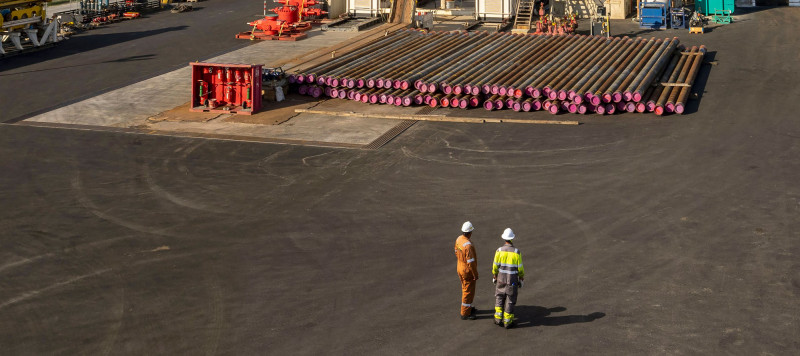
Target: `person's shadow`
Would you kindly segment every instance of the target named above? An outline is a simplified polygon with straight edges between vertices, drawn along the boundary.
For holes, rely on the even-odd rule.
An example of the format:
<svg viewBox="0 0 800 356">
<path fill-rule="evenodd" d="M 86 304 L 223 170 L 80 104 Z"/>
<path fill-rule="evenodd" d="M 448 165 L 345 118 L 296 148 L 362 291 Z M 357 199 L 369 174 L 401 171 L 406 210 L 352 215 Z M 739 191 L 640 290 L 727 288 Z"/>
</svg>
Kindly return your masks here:
<svg viewBox="0 0 800 356">
<path fill-rule="evenodd" d="M 516 305 L 514 311 L 516 322 L 515 327 L 521 328 L 525 327 L 542 326 L 557 326 L 576 323 L 582 323 L 591 322 L 597 319 L 604 317 L 606 313 L 598 312 L 594 312 L 587 315 L 572 315 L 550 316 L 554 313 L 558 313 L 566 311 L 566 307 L 557 307 L 549 308 L 537 306 Z"/>
</svg>

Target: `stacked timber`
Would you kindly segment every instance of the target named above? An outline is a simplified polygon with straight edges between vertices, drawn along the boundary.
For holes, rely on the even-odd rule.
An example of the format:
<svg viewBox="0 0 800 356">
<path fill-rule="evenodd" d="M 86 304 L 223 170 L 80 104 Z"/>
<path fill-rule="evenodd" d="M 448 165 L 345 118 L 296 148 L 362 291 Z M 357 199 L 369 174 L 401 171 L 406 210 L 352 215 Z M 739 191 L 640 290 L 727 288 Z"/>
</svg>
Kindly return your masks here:
<svg viewBox="0 0 800 356">
<path fill-rule="evenodd" d="M 401 30 L 367 44 L 345 55 L 291 75 L 288 80 L 303 94 L 355 100 L 375 104 L 447 106 L 467 109 L 480 106 L 488 110 L 509 109 L 520 111 L 546 110 L 554 114 L 565 112 L 609 114 L 624 112 L 682 113 L 705 53 L 705 47 L 686 49 L 676 39 L 612 38 L 576 35 L 564 36 L 498 33 L 428 32 Z"/>
</svg>

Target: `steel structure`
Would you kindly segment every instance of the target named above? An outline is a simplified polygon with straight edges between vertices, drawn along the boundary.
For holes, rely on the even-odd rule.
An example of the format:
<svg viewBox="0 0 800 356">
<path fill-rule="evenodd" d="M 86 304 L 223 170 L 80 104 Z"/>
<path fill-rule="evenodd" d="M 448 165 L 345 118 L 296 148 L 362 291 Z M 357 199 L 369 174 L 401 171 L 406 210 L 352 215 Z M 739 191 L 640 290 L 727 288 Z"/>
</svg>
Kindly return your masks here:
<svg viewBox="0 0 800 356">
<path fill-rule="evenodd" d="M 59 24 L 57 20 L 48 18 L 45 9 L 45 4 L 51 0 L 0 0 L 0 39 L 0 56 L 3 56 L 49 45 L 56 43 L 62 39 L 59 35 Z"/>
</svg>

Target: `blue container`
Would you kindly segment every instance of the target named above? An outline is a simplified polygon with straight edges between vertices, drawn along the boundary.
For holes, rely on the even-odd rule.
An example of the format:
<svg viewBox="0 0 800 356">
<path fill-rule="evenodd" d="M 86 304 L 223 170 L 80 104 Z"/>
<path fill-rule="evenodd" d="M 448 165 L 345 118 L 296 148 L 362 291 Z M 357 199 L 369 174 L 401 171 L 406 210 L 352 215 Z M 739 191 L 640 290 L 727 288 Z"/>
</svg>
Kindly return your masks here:
<svg viewBox="0 0 800 356">
<path fill-rule="evenodd" d="M 639 2 L 640 10 L 640 28 L 657 29 L 667 29 L 667 20 L 668 8 L 666 3 L 658 2 Z"/>
</svg>

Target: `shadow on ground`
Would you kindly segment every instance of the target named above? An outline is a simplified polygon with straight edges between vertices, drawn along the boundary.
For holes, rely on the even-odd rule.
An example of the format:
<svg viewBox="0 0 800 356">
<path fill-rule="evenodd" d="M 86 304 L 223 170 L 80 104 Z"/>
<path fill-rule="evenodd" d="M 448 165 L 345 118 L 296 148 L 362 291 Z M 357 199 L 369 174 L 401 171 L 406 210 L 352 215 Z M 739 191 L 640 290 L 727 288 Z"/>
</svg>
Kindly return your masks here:
<svg viewBox="0 0 800 356">
<path fill-rule="evenodd" d="M 597 319 L 603 318 L 606 314 L 601 312 L 594 312 L 587 315 L 561 315 L 553 316 L 552 314 L 566 311 L 566 307 L 558 307 L 548 308 L 540 306 L 534 306 L 516 305 L 514 312 L 516 319 L 516 327 L 520 328 L 538 326 L 558 326 L 577 323 L 584 323 L 591 322 Z"/>
<path fill-rule="evenodd" d="M 55 47 L 43 52 L 35 52 L 18 55 L 2 61 L 2 69 L 0 73 L 9 71 L 24 66 L 68 56 L 77 53 L 86 52 L 100 48 L 159 34 L 168 32 L 185 30 L 189 26 L 182 25 L 144 31 L 106 34 L 91 34 L 91 32 L 74 36 Z"/>
</svg>

